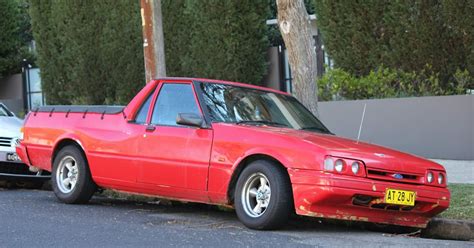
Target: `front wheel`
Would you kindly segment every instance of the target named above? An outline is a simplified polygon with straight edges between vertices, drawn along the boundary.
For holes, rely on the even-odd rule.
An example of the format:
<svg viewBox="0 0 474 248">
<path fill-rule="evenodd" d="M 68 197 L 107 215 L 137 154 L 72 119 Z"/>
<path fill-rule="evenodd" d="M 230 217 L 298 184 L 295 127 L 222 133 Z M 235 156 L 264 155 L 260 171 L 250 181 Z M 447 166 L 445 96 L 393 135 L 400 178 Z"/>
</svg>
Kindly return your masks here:
<svg viewBox="0 0 474 248">
<path fill-rule="evenodd" d="M 52 187 L 55 194 L 58 199 L 63 202 L 73 204 L 87 203 L 95 192 L 97 188 L 96 184 L 92 180 L 87 161 L 81 150 L 80 150 L 75 146 L 67 146 L 60 150 L 54 161 L 52 175 Z"/>
<path fill-rule="evenodd" d="M 234 195 L 236 212 L 241 222 L 246 226 L 253 229 L 274 229 L 286 224 L 293 210 L 293 200 L 290 181 L 286 172 L 279 166 L 271 162 L 263 160 L 259 160 L 251 163 L 244 169 L 238 179 L 236 189 Z"/>
</svg>

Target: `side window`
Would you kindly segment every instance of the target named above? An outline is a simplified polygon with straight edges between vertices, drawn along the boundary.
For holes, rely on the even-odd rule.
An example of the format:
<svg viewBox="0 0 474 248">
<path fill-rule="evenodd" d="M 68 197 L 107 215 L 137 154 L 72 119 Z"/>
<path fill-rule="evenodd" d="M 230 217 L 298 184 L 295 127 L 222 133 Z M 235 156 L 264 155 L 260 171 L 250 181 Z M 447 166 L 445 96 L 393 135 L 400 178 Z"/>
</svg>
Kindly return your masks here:
<svg viewBox="0 0 474 248">
<path fill-rule="evenodd" d="M 189 84 L 176 84 L 168 83 L 163 85 L 159 93 L 153 113 L 151 123 L 159 125 L 168 125 L 179 126 L 176 123 L 176 118 L 179 113 L 194 113 L 199 115 L 201 114 L 198 107 L 193 90 L 192 86 Z"/>
<path fill-rule="evenodd" d="M 136 114 L 135 122 L 139 124 L 143 124 L 146 123 L 147 116 L 150 104 L 154 94 L 152 93 L 155 91 L 152 91 L 143 104 L 140 108 L 137 115 Z"/>
</svg>

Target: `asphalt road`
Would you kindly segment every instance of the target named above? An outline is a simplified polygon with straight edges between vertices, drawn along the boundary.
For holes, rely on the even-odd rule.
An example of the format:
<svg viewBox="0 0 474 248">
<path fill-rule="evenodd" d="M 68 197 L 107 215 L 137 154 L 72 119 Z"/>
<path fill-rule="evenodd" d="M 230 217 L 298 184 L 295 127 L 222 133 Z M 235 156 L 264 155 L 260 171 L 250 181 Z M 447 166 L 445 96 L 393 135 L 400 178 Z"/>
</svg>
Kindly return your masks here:
<svg viewBox="0 0 474 248">
<path fill-rule="evenodd" d="M 146 204 L 95 196 L 89 205 L 68 205 L 58 202 L 52 192 L 48 191 L 0 188 L 0 247 L 152 247 L 315 247 L 474 247 L 474 242 L 435 240 L 372 232 L 344 224 L 329 224 L 312 219 L 294 219 L 284 230 L 274 231 L 256 231 L 248 229 L 239 223 L 234 212 L 219 211 L 214 207 L 198 204 L 189 204 L 174 206 L 159 204 Z"/>
</svg>

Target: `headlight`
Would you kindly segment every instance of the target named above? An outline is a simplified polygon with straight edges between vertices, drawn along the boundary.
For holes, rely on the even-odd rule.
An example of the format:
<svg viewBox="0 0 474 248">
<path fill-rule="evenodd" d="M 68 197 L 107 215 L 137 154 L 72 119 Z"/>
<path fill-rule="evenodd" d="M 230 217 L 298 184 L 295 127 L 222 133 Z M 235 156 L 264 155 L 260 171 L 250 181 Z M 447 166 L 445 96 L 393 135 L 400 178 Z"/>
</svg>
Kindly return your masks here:
<svg viewBox="0 0 474 248">
<path fill-rule="evenodd" d="M 335 170 L 338 172 L 342 172 L 344 167 L 344 163 L 343 160 L 339 159 L 337 161 L 336 159 L 335 166 Z"/>
<path fill-rule="evenodd" d="M 444 177 L 442 173 L 439 173 L 438 176 L 438 184 L 443 184 L 444 180 Z"/>
<path fill-rule="evenodd" d="M 432 183 L 433 181 L 433 173 L 432 172 L 428 172 L 427 175 L 427 181 L 428 183 Z"/>
<path fill-rule="evenodd" d="M 351 166 L 351 167 L 353 174 L 357 174 L 359 171 L 360 167 L 359 162 L 355 161 L 357 162 L 353 162 Z"/>
<path fill-rule="evenodd" d="M 329 155 L 325 157 L 323 163 L 324 171 L 329 172 L 335 173 L 339 175 L 352 176 L 362 177 L 366 177 L 365 166 L 364 161 L 349 158 L 337 157 L 331 156 Z"/>
<path fill-rule="evenodd" d="M 324 169 L 328 171 L 333 171 L 334 169 L 334 160 L 330 157 L 329 157 L 325 159 L 324 164 Z"/>
</svg>

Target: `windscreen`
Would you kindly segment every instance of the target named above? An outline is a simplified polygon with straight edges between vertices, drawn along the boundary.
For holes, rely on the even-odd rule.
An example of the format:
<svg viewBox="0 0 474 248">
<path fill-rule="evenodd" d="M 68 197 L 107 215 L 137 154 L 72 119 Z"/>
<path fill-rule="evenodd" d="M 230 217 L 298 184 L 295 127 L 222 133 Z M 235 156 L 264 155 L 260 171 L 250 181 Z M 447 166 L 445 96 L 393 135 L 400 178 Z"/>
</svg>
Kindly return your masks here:
<svg viewBox="0 0 474 248">
<path fill-rule="evenodd" d="M 328 129 L 310 112 L 300 103 L 294 97 L 267 91 L 248 88 L 216 83 L 201 83 L 200 87 L 202 91 L 205 104 L 213 122 L 262 125 L 271 125 L 284 127 L 301 130 L 307 130 L 325 133 L 330 133 Z"/>
<path fill-rule="evenodd" d="M 0 117 L 8 117 L 13 116 L 10 111 L 9 111 L 2 105 L 0 105 Z"/>
</svg>

